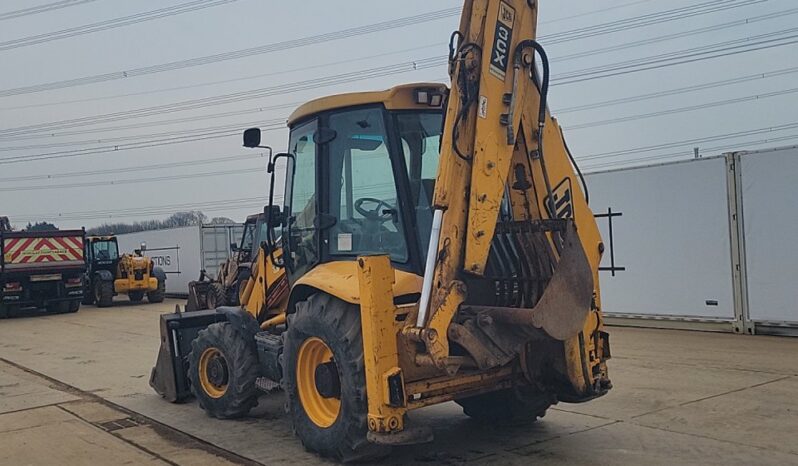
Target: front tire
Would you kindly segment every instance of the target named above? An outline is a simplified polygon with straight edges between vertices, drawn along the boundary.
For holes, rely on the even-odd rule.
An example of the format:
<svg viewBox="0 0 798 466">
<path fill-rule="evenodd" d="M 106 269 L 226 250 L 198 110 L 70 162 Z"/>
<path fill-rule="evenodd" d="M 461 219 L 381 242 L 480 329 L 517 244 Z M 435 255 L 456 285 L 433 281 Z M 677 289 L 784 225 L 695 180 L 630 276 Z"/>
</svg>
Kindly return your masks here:
<svg viewBox="0 0 798 466">
<path fill-rule="evenodd" d="M 94 291 L 94 300 L 97 306 L 103 308 L 112 306 L 113 301 L 114 287 L 113 281 L 108 281 L 98 278 L 95 280 Z"/>
<path fill-rule="evenodd" d="M 159 278 L 158 283 L 156 290 L 151 291 L 147 293 L 147 298 L 150 303 L 160 303 L 164 301 L 165 297 L 165 281 Z"/>
<path fill-rule="evenodd" d="M 258 391 L 255 383 L 259 375 L 258 363 L 254 339 L 249 341 L 228 322 L 213 323 L 199 332 L 197 337 L 192 343 L 192 350 L 188 357 L 189 365 L 188 375 L 193 393 L 197 399 L 201 408 L 210 416 L 221 419 L 230 419 L 243 417 L 258 404 Z"/>
<path fill-rule="evenodd" d="M 224 287 L 220 282 L 214 282 L 210 284 L 208 289 L 206 301 L 207 307 L 209 309 L 216 309 L 219 307 L 226 305 L 226 293 Z"/>
<path fill-rule="evenodd" d="M 320 292 L 296 304 L 296 313 L 289 316 L 285 340 L 283 388 L 287 394 L 290 414 L 295 431 L 307 450 L 341 461 L 352 461 L 378 458 L 387 454 L 390 449 L 367 442 L 367 406 L 360 312 L 358 307 Z"/>
</svg>

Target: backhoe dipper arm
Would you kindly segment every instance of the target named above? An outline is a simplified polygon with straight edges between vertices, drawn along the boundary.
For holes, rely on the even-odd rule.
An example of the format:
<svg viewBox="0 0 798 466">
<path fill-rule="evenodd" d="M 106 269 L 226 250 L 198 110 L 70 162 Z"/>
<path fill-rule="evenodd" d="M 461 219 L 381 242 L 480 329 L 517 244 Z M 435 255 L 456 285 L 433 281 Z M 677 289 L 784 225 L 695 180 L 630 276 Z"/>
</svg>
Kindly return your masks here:
<svg viewBox="0 0 798 466">
<path fill-rule="evenodd" d="M 535 41 L 538 7 L 536 0 L 466 0 L 459 30 L 453 35 L 450 56 L 451 87 L 441 145 L 439 168 L 435 187 L 433 225 L 419 307 L 414 326 L 405 331 L 425 344 L 427 352 L 416 359 L 419 364 L 432 364 L 453 374 L 462 361 L 449 355 L 450 324 L 467 299 L 469 283 L 484 277 L 502 211 L 524 231 L 537 229 L 545 232 L 544 247 L 537 246 L 538 257 L 514 251 L 518 271 L 545 261 L 576 269 L 548 282 L 547 297 L 523 298 L 509 307 L 529 312 L 536 304 L 559 303 L 558 317 L 527 312 L 515 313 L 481 307 L 486 315 L 527 319 L 528 323 L 567 345 L 577 345 L 580 330 L 590 328 L 591 334 L 600 324 L 599 313 L 588 314 L 598 301 L 597 272 L 601 254 L 600 235 L 571 163 L 557 123 L 547 112 L 548 62 L 543 48 Z M 535 60 L 543 65 L 542 77 L 536 72 Z M 586 373 L 573 374 L 587 383 Z M 567 300 L 559 299 L 566 292 L 572 295 Z"/>
</svg>

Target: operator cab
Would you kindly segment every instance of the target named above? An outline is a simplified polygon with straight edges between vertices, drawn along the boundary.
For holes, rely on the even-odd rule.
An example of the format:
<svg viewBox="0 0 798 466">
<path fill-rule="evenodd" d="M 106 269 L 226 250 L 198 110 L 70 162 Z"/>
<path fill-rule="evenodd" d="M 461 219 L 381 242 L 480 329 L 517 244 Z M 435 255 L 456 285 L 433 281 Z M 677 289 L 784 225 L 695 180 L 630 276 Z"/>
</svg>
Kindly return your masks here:
<svg viewBox="0 0 798 466">
<path fill-rule="evenodd" d="M 266 212 L 248 216 L 245 222 L 240 246 L 235 243 L 231 244 L 231 249 L 238 254 L 238 262 L 243 263 L 254 262 L 254 248 L 268 246 L 270 236 L 268 216 L 268 210 Z M 279 231 L 278 227 L 280 222 L 279 216 L 279 212 L 273 213 L 271 238 L 275 238 L 279 237 Z"/>
<path fill-rule="evenodd" d="M 418 274 L 422 273 L 432 219 L 431 204 L 438 164 L 446 87 L 440 84 L 417 84 L 396 87 L 386 91 L 338 95 L 312 101 L 298 108 L 289 119 L 290 134 L 288 154 L 278 154 L 287 159 L 287 173 L 284 199 L 282 236 L 289 276 L 300 276 L 319 263 L 349 260 L 361 255 L 389 253 L 395 268 Z M 245 146 L 258 146 L 260 141 L 250 130 L 245 137 Z"/>
<path fill-rule="evenodd" d="M 87 243 L 87 255 L 89 262 L 98 265 L 109 266 L 113 266 L 118 262 L 119 258 L 118 245 L 116 237 L 103 236 L 97 237 L 89 237 Z"/>
</svg>

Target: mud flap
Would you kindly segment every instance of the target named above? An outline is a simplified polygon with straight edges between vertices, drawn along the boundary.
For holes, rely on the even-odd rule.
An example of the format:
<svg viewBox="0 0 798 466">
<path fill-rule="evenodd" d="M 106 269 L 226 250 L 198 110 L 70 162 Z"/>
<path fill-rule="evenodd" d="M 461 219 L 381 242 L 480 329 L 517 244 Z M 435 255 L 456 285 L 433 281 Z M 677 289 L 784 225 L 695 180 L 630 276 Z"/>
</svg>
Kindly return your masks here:
<svg viewBox="0 0 798 466">
<path fill-rule="evenodd" d="M 184 402 L 192 396 L 190 384 L 187 375 L 188 366 L 187 357 L 191 350 L 191 343 L 196 337 L 199 331 L 213 323 L 227 320 L 225 314 L 211 310 L 199 311 L 188 313 L 180 312 L 179 306 L 176 306 L 176 313 L 160 315 L 160 329 L 161 343 L 156 363 L 151 372 L 150 385 L 155 391 L 168 401 L 175 403 Z"/>
</svg>

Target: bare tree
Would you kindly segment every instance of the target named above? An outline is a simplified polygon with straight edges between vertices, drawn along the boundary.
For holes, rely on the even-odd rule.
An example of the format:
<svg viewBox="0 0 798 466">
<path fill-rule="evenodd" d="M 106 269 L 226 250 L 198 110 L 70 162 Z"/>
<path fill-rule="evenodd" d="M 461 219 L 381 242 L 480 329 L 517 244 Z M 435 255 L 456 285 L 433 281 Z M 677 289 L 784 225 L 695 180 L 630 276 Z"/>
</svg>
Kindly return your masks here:
<svg viewBox="0 0 798 466">
<path fill-rule="evenodd" d="M 88 233 L 94 235 L 103 235 L 122 234 L 136 232 L 200 225 L 204 224 L 207 220 L 207 216 L 200 211 L 188 211 L 184 212 L 178 212 L 163 220 L 149 220 L 131 223 L 123 223 L 105 224 L 89 229 Z"/>
</svg>

